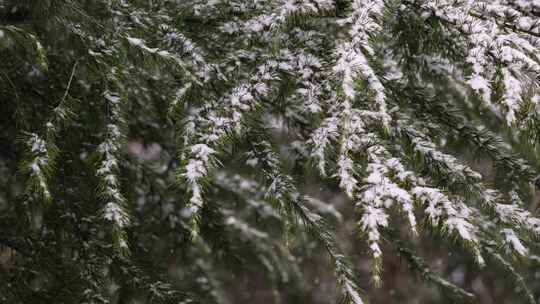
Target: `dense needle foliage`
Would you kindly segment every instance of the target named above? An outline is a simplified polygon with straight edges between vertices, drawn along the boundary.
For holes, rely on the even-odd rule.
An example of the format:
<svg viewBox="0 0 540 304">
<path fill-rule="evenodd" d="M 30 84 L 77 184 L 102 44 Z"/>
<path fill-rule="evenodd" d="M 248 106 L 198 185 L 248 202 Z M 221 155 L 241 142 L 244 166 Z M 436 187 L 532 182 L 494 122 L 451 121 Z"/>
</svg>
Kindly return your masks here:
<svg viewBox="0 0 540 304">
<path fill-rule="evenodd" d="M 244 303 L 253 289 L 269 294 L 262 298 L 275 303 L 350 303 L 385 302 L 376 296 L 376 288 L 385 287 L 387 256 L 399 257 L 410 280 L 421 279 L 436 292 L 423 294 L 422 289 L 398 292 L 402 302 L 488 303 L 482 278 L 492 281 L 498 302 L 535 303 L 540 296 L 540 284 L 535 281 L 539 255 L 540 219 L 535 216 L 538 201 L 540 158 L 540 2 L 536 0 L 36 0 L 0 0 L 0 282 L 0 302 L 5 303 Z M 335 284 L 331 299 L 321 298 L 314 275 L 323 275 L 322 264 Z M 455 272 L 433 269 L 432 250 Z M 464 269 L 479 279 L 458 280 Z M 369 260 L 369 271 L 363 271 L 363 260 Z"/>
</svg>

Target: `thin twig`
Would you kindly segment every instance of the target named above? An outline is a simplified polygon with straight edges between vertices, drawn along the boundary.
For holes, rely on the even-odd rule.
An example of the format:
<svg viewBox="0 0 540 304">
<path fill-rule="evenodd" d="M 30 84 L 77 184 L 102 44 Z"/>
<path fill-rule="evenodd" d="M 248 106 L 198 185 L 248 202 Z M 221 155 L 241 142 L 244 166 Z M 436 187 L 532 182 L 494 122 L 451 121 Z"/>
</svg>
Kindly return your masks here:
<svg viewBox="0 0 540 304">
<path fill-rule="evenodd" d="M 0 73 L 5 77 L 12 88 L 13 90 L 13 92 L 18 102 L 20 101 L 20 97 L 17 92 L 17 88 L 16 87 L 9 76 L 2 70 L 0 68 Z"/>
<path fill-rule="evenodd" d="M 64 103 L 65 99 L 66 99 L 69 92 L 70 86 L 71 88 L 72 81 L 74 77 L 75 71 L 76 73 L 76 68 L 78 64 L 79 60 L 77 60 L 74 64 L 72 70 L 67 86 L 61 102 L 60 104 Z"/>
</svg>

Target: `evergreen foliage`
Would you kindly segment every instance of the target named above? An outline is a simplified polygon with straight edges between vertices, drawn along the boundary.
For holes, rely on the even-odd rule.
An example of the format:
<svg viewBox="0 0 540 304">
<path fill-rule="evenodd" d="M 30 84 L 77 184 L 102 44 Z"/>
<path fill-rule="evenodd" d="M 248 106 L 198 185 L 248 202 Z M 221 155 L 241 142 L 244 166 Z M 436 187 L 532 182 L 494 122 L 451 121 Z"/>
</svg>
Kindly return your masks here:
<svg viewBox="0 0 540 304">
<path fill-rule="evenodd" d="M 455 252 L 461 264 L 489 276 L 492 271 L 518 303 L 534 303 L 540 296 L 540 287 L 534 278 L 539 259 L 540 220 L 536 211 L 540 188 L 540 6 L 539 0 L 97 0 L 8 0 L 0 2 L 0 206 L 0 302 L 8 303 L 234 303 L 234 284 L 244 278 L 262 277 L 275 303 L 315 303 L 313 282 L 304 262 L 323 255 L 336 283 L 336 301 L 348 304 L 368 303 L 372 290 L 385 285 L 385 257 L 399 255 L 415 275 L 443 291 L 439 301 L 480 303 L 477 293 L 437 272 L 421 257 L 428 247 Z M 359 273 L 358 257 L 370 258 L 369 279 Z M 346 199 L 347 205 L 332 205 Z"/>
</svg>

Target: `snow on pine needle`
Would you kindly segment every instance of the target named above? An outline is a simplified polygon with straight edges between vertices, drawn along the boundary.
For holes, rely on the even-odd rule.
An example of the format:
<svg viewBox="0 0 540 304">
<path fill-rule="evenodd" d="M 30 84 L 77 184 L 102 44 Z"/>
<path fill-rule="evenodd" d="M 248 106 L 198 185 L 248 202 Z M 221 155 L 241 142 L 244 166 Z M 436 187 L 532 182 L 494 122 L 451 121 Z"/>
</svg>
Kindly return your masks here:
<svg viewBox="0 0 540 304">
<path fill-rule="evenodd" d="M 241 257 L 247 266 L 267 272 L 275 301 L 288 302 L 288 296 L 279 289 L 301 280 L 303 255 L 325 252 L 344 304 L 367 302 L 369 285 L 357 282 L 358 260 L 349 260 L 348 253 L 370 260 L 373 285 L 383 285 L 383 258 L 393 254 L 408 255 L 407 263 L 422 274 L 421 278 L 467 298 L 475 296 L 430 270 L 419 258 L 430 237 L 475 259 L 478 266 L 498 264 L 527 299 L 532 298 L 518 267 L 538 257 L 536 241 L 540 235 L 540 220 L 535 209 L 539 193 L 540 117 L 540 6 L 537 1 L 489 0 L 268 0 L 111 1 L 101 8 L 59 0 L 58 5 L 12 6 L 12 12 L 0 7 L 1 16 L 27 8 L 33 22 L 21 22 L 21 27 L 0 26 L 0 41 L 8 59 L 2 64 L 8 73 L 4 78 L 5 119 L 11 124 L 0 135 L 9 140 L 12 129 L 22 138 L 20 148 L 2 150 L 0 157 L 15 161 L 24 179 L 13 190 L 26 200 L 15 213 L 34 218 L 33 208 L 43 211 L 43 228 L 24 232 L 15 245 L 31 243 L 37 230 L 58 244 L 84 244 L 86 250 L 61 250 L 77 253 L 77 258 L 100 256 L 99 266 L 77 269 L 78 288 L 100 297 L 127 292 L 152 287 L 140 294 L 159 295 L 159 301 L 191 302 L 191 293 L 202 302 L 221 294 L 219 281 L 230 257 Z M 148 283 L 172 266 L 170 274 L 186 284 Z M 82 231 L 57 230 L 57 220 L 67 221 Z M 360 246 L 349 246 L 341 236 L 348 226 L 354 229 L 349 240 Z M 185 298 L 169 289 L 191 287 Z M 37 242 L 20 253 L 33 252 L 42 245 Z M 100 284 L 105 281 L 122 284 L 107 289 Z M 31 273 L 44 273 L 32 260 Z M 56 235 L 71 236 L 68 243 Z M 50 59 L 49 72 L 42 67 Z"/>
</svg>

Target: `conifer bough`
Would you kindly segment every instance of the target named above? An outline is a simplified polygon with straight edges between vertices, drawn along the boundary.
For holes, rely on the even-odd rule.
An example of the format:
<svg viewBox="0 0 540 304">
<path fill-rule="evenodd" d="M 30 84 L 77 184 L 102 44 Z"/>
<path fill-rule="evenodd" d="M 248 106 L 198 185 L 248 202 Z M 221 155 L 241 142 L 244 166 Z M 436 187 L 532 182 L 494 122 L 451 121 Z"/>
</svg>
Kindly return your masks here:
<svg viewBox="0 0 540 304">
<path fill-rule="evenodd" d="M 337 286 L 336 298 L 345 303 L 366 304 L 376 287 L 384 286 L 384 256 L 398 255 L 427 283 L 438 286 L 448 301 L 480 302 L 480 295 L 434 271 L 421 256 L 428 247 L 457 251 L 463 264 L 480 272 L 499 271 L 522 302 L 535 303 L 539 288 L 532 273 L 539 261 L 540 220 L 534 210 L 538 202 L 540 157 L 540 0 L 185 0 L 141 1 L 8 0 L 0 3 L 0 85 L 1 89 L 0 192 L 0 260 L 1 302 L 11 303 L 229 303 L 235 296 L 227 292 L 241 276 L 263 271 L 274 301 L 310 301 L 315 289 L 301 258 L 324 254 Z M 358 257 L 370 260 L 370 274 L 358 272 Z M 319 186 L 323 197 L 314 198 Z M 411 292 L 409 300 L 422 296 Z"/>
</svg>

